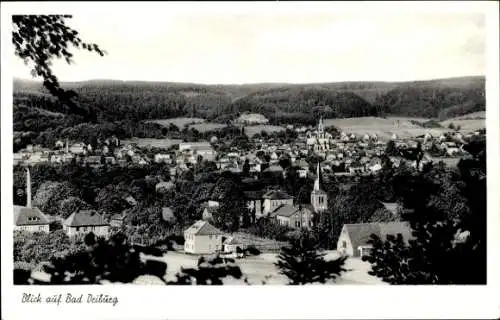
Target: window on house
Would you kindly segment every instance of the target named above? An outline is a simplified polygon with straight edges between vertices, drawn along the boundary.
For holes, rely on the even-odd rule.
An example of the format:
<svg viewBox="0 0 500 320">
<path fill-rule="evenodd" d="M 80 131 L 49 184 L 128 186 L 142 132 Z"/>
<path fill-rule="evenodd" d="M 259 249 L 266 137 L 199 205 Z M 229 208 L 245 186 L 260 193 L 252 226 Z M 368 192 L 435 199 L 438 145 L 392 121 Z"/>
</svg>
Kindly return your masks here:
<svg viewBox="0 0 500 320">
<path fill-rule="evenodd" d="M 342 241 L 342 248 L 347 248 L 347 242 L 346 241 Z"/>
<path fill-rule="evenodd" d="M 80 227 L 76 227 L 76 228 L 77 233 L 80 229 Z"/>
</svg>

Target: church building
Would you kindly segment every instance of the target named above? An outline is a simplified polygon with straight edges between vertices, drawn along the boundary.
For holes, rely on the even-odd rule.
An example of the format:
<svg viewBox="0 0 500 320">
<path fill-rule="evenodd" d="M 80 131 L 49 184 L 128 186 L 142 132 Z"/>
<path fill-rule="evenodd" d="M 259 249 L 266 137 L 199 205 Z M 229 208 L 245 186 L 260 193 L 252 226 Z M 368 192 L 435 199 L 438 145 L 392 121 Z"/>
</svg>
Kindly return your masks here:
<svg viewBox="0 0 500 320">
<path fill-rule="evenodd" d="M 279 206 L 273 211 L 270 213 L 270 217 L 275 218 L 278 224 L 294 229 L 305 228 L 309 228 L 313 226 L 313 216 L 316 214 L 320 214 L 328 209 L 326 192 L 321 189 L 320 182 L 320 167 L 318 162 L 317 170 L 317 174 L 313 190 L 311 193 L 311 204 L 299 204 L 296 203 L 292 204 L 283 204 Z"/>
<path fill-rule="evenodd" d="M 330 142 L 332 138 L 331 134 L 325 131 L 322 117 L 320 119 L 316 130 L 307 132 L 307 139 L 306 141 L 308 148 L 317 154 L 323 154 L 330 150 Z"/>
</svg>

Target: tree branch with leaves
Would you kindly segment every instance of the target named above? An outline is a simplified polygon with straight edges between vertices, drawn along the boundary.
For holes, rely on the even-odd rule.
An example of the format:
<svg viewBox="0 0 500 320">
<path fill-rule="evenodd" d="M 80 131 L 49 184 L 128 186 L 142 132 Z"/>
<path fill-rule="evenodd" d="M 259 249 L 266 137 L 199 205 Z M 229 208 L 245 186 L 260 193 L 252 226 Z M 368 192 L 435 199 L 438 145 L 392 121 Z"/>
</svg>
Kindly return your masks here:
<svg viewBox="0 0 500 320">
<path fill-rule="evenodd" d="M 62 89 L 57 77 L 52 70 L 52 61 L 55 59 L 64 59 L 69 64 L 73 63 L 73 55 L 70 51 L 71 47 L 92 52 L 97 52 L 101 57 L 107 53 L 96 44 L 84 42 L 80 37 L 78 32 L 67 25 L 67 20 L 73 17 L 70 15 L 14 15 L 12 18 L 13 26 L 12 39 L 15 50 L 15 55 L 22 59 L 26 65 L 32 64 L 31 73 L 33 77 L 41 77 L 43 80 L 43 86 L 62 103 L 70 107 L 76 111 L 83 111 L 78 109 L 73 99 L 76 95 L 75 91 Z"/>
</svg>

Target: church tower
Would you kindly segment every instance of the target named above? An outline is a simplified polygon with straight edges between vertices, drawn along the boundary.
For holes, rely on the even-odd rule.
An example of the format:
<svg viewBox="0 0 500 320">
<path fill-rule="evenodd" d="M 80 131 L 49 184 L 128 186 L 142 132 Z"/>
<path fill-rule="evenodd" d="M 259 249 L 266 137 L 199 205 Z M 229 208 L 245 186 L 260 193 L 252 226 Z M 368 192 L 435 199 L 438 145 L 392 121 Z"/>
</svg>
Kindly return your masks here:
<svg viewBox="0 0 500 320">
<path fill-rule="evenodd" d="M 318 130 L 317 128 L 318 134 L 318 139 L 324 139 L 325 135 L 324 128 L 323 120 L 322 117 L 321 117 L 318 124 Z"/>
<path fill-rule="evenodd" d="M 321 212 L 327 210 L 328 206 L 327 201 L 327 196 L 326 192 L 321 189 L 320 184 L 320 166 L 318 162 L 317 171 L 317 176 L 315 181 L 313 190 L 311 194 L 311 204 L 315 212 Z"/>
</svg>

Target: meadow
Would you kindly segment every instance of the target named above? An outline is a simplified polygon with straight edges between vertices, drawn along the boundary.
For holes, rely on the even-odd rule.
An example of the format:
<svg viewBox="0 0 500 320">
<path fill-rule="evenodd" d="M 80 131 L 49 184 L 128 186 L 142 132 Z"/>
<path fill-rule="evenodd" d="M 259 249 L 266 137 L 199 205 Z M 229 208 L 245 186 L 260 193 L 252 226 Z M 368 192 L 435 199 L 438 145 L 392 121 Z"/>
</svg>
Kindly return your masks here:
<svg viewBox="0 0 500 320">
<path fill-rule="evenodd" d="M 202 133 L 205 132 L 209 131 L 213 131 L 221 129 L 227 126 L 226 124 L 212 123 L 208 122 L 205 122 L 201 123 L 189 125 L 189 129 L 194 129 Z"/>
<path fill-rule="evenodd" d="M 394 133 L 399 138 L 411 138 L 429 133 L 434 136 L 439 136 L 444 133 L 451 131 L 448 127 L 450 123 L 461 126 L 459 132 L 470 132 L 485 128 L 485 112 L 477 112 L 438 122 L 442 127 L 430 128 L 425 128 L 415 122 L 423 123 L 434 119 L 418 117 L 409 117 L 391 116 L 383 118 L 379 117 L 364 117 L 344 118 L 324 119 L 325 126 L 334 126 L 347 133 L 352 133 L 358 136 L 376 134 L 380 139 L 389 140 Z M 212 123 L 200 118 L 171 118 L 173 119 L 150 120 L 150 122 L 158 123 L 167 126 L 172 123 L 182 128 L 186 125 L 199 131 L 199 132 L 214 131 L 224 128 L 227 124 Z M 281 131 L 285 130 L 285 127 L 273 125 L 256 125 L 254 126 L 245 126 L 245 133 L 250 138 L 254 135 L 263 131 L 269 133 Z"/>
<path fill-rule="evenodd" d="M 394 117 L 383 118 L 375 117 L 358 117 L 356 118 L 350 118 L 328 119 L 324 119 L 325 126 L 332 125 L 347 133 L 352 133 L 358 136 L 362 136 L 366 134 L 376 134 L 381 139 L 390 139 L 394 133 L 400 138 L 409 138 L 428 133 L 438 136 L 442 133 L 448 131 L 448 129 L 442 128 L 424 128 L 411 122 L 411 120 L 418 121 L 425 121 L 428 119 L 416 118 Z"/>
<path fill-rule="evenodd" d="M 462 131 L 466 131 L 468 132 L 483 129 L 486 127 L 486 115 L 484 111 L 479 111 L 481 112 L 476 112 L 457 117 L 448 119 L 441 122 L 442 126 L 447 128 L 451 122 L 456 126 L 460 126 Z"/>
<path fill-rule="evenodd" d="M 157 148 L 162 148 L 167 149 L 173 145 L 181 143 L 183 141 L 180 139 L 165 139 L 143 138 L 137 138 L 135 137 L 130 139 L 122 140 L 122 144 L 126 145 L 129 144 L 135 144 L 139 147 L 146 148 L 154 147 Z"/>
<path fill-rule="evenodd" d="M 284 127 L 273 125 L 256 125 L 254 126 L 245 126 L 245 131 L 246 135 L 250 138 L 254 135 L 258 133 L 260 134 L 263 131 L 270 133 L 282 131 L 286 130 L 285 129 Z"/>
<path fill-rule="evenodd" d="M 179 129 L 183 129 L 186 125 L 190 128 L 195 129 L 200 132 L 215 131 L 226 127 L 228 125 L 219 123 L 208 122 L 204 119 L 200 118 L 193 118 L 179 117 L 181 118 L 161 119 L 149 120 L 146 122 L 156 123 L 167 127 L 171 124 L 176 125 Z M 257 133 L 261 133 L 263 131 L 269 133 L 286 130 L 285 128 L 280 126 L 272 125 L 256 125 L 252 126 L 245 126 L 246 135 L 250 138 Z"/>
<path fill-rule="evenodd" d="M 205 121 L 205 119 L 201 118 L 180 117 L 179 118 L 161 119 L 149 120 L 146 122 L 155 123 L 168 127 L 171 123 L 172 124 L 176 125 L 179 129 L 183 129 L 185 125 L 197 124 L 206 122 Z"/>
</svg>

